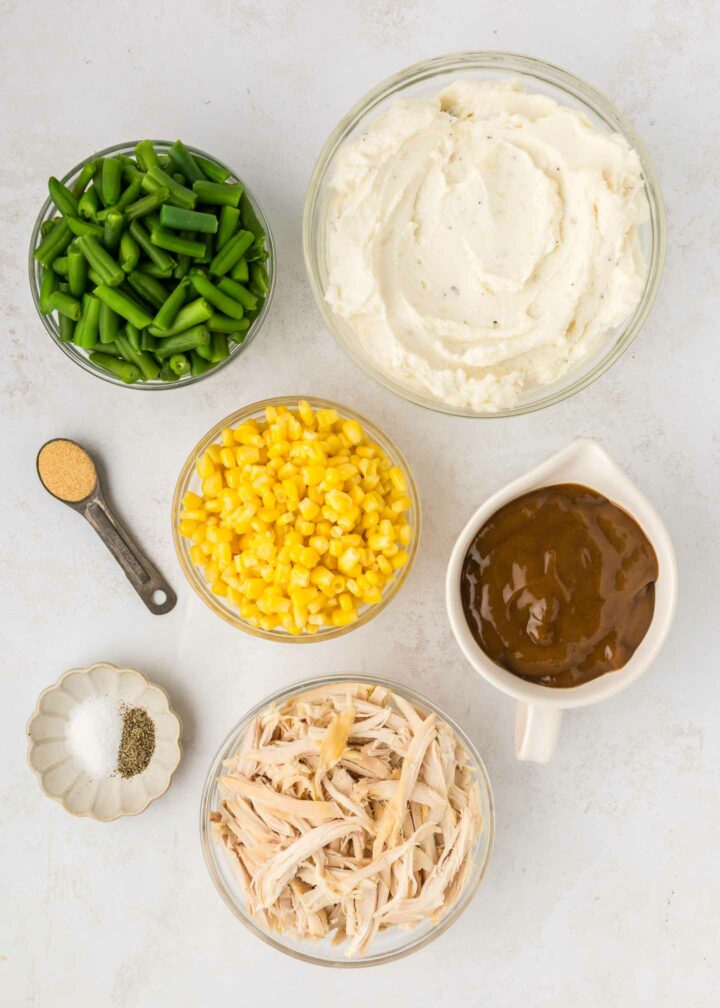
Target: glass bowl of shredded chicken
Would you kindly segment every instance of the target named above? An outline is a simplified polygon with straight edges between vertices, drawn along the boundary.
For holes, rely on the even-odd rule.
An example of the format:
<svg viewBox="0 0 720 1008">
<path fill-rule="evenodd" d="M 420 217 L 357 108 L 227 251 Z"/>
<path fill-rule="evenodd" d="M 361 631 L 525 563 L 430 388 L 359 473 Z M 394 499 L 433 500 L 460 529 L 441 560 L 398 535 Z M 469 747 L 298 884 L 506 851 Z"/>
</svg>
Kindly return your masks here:
<svg viewBox="0 0 720 1008">
<path fill-rule="evenodd" d="M 466 908 L 485 873 L 493 844 L 494 818 L 492 792 L 484 764 L 469 738 L 441 709 L 413 690 L 386 680 L 349 675 L 316 678 L 277 692 L 252 709 L 225 739 L 208 772 L 201 804 L 201 837 L 205 860 L 216 888 L 232 912 L 263 941 L 296 958 L 325 966 L 361 967 L 391 961 L 423 947 L 448 928 Z"/>
</svg>

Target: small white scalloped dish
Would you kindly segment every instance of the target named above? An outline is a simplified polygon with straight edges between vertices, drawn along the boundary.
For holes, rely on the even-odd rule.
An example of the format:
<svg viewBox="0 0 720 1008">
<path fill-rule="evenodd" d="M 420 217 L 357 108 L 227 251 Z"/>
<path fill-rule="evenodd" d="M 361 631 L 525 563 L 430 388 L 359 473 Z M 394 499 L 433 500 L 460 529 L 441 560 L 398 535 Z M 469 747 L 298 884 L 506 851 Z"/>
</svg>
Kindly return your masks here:
<svg viewBox="0 0 720 1008">
<path fill-rule="evenodd" d="M 102 662 L 83 669 L 71 669 L 40 695 L 36 708 L 27 725 L 29 764 L 34 771 L 45 794 L 59 802 L 73 815 L 90 817 L 99 821 L 110 821 L 122 816 L 139 814 L 154 800 L 166 792 L 181 757 L 180 736 L 181 722 L 171 707 L 168 695 L 162 688 L 150 682 L 138 670 L 114 667 L 111 663 Z M 155 749 L 146 769 L 132 778 L 125 779 L 118 775 L 92 780 L 74 758 L 65 739 L 66 722 L 73 707 L 90 696 L 117 696 L 118 703 L 145 708 L 155 724 Z"/>
</svg>

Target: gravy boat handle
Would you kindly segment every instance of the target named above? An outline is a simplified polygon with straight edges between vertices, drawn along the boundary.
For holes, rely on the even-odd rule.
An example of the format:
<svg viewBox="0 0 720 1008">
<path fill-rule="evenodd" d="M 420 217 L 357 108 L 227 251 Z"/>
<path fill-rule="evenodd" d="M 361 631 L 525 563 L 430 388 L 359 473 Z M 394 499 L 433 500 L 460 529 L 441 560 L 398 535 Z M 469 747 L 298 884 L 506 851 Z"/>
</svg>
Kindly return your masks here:
<svg viewBox="0 0 720 1008">
<path fill-rule="evenodd" d="M 552 756 L 557 745 L 563 714 L 562 709 L 545 706 L 534 705 L 519 701 L 517 705 L 515 725 L 515 746 L 516 756 L 520 760 L 546 764 Z"/>
</svg>

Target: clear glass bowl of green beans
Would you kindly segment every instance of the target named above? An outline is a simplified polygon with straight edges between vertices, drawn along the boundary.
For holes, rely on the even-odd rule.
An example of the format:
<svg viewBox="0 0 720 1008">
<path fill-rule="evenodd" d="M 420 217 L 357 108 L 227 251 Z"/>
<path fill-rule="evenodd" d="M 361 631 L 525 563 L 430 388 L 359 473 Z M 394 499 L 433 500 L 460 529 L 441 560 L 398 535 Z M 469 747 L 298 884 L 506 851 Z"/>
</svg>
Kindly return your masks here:
<svg viewBox="0 0 720 1008">
<path fill-rule="evenodd" d="M 36 221 L 30 244 L 29 274 L 32 296 L 47 332 L 63 352 L 83 369 L 111 383 L 132 388 L 159 390 L 190 385 L 220 370 L 247 349 L 267 317 L 275 288 L 275 257 L 271 229 L 255 198 L 235 173 L 216 158 L 178 141 L 144 140 L 119 144 L 91 155 L 62 177 L 49 179 L 49 195 Z"/>
</svg>

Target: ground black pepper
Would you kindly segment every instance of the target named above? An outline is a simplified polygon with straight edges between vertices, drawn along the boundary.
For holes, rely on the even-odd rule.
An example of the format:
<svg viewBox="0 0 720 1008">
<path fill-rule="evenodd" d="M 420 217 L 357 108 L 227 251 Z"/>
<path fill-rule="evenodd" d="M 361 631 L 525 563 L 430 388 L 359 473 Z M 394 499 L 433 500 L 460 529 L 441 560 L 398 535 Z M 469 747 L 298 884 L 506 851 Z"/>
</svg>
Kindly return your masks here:
<svg viewBox="0 0 720 1008">
<path fill-rule="evenodd" d="M 124 706 L 122 710 L 123 722 L 122 732 L 118 756 L 117 772 L 124 778 L 130 778 L 141 772 L 147 767 L 155 749 L 155 724 L 144 708 Z"/>
</svg>

